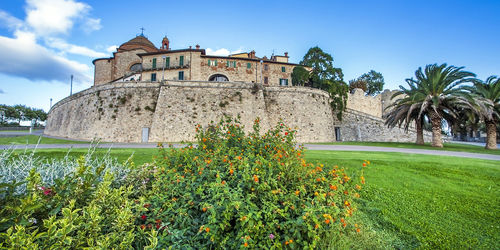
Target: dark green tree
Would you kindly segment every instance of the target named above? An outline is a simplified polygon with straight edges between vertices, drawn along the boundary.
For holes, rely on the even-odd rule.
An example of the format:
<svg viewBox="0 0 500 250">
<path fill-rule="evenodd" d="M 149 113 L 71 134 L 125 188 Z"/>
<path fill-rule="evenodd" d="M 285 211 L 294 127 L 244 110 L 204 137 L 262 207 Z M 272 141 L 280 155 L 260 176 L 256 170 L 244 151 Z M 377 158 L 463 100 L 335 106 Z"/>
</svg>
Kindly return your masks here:
<svg viewBox="0 0 500 250">
<path fill-rule="evenodd" d="M 372 96 L 380 93 L 383 89 L 384 83 L 385 85 L 384 78 L 381 73 L 372 70 L 362 75 L 354 81 L 361 81 L 366 83 L 366 89 L 365 91 L 367 95 L 372 95 Z"/>
<path fill-rule="evenodd" d="M 358 88 L 361 89 L 365 92 L 367 92 L 367 82 L 364 80 L 360 79 L 357 79 L 349 81 L 349 92 L 351 92 L 352 93 L 354 89 Z"/>
<path fill-rule="evenodd" d="M 308 70 L 301 66 L 298 66 L 294 68 L 292 74 L 291 73 L 292 81 L 292 85 L 295 86 L 306 86 L 310 85 L 309 82 L 310 77 L 310 73 Z"/>
<path fill-rule="evenodd" d="M 500 78 L 494 76 L 490 76 L 484 81 L 478 80 L 478 79 L 474 81 L 474 86 L 472 87 L 469 86 L 465 88 L 470 91 L 474 97 L 475 104 L 478 108 L 476 113 L 484 120 L 486 127 L 487 140 L 485 148 L 488 149 L 497 149 L 497 142 L 496 144 L 497 135 L 496 131 L 497 129 L 497 125 L 500 120 Z"/>
<path fill-rule="evenodd" d="M 310 79 L 311 87 L 321 89 L 327 91 L 332 99 L 331 106 L 336 113 L 338 119 L 342 121 L 342 114 L 346 107 L 348 88 L 347 84 L 344 82 L 343 77 L 342 69 L 333 67 L 333 57 L 316 46 L 317 47 L 310 48 L 299 64 L 313 68 L 310 74 Z"/>
<path fill-rule="evenodd" d="M 474 80 L 475 74 L 463 70 L 463 67 L 448 66 L 445 64 L 439 65 L 434 64 L 425 66 L 425 69 L 419 68 L 415 73 L 416 78 L 407 79 L 407 83 L 411 86 L 415 86 L 416 91 L 413 95 L 413 100 L 420 104 L 419 111 L 419 117 L 426 113 L 429 117 L 432 127 L 432 147 L 443 147 L 441 136 L 443 119 L 450 120 L 457 117 L 458 110 L 472 108 L 470 97 L 461 85 L 466 82 L 470 82 Z"/>
</svg>

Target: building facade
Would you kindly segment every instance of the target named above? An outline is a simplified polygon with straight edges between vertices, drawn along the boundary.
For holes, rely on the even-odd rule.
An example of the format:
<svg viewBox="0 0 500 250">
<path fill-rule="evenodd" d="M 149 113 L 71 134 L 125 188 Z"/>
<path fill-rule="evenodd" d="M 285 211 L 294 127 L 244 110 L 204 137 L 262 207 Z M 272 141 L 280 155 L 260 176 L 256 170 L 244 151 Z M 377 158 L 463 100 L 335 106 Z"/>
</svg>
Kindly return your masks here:
<svg viewBox="0 0 500 250">
<path fill-rule="evenodd" d="M 95 69 L 94 85 L 112 82 L 141 81 L 159 82 L 168 80 L 193 81 L 214 81 L 219 82 L 223 81 L 234 82 L 261 83 L 265 86 L 291 86 L 291 73 L 298 64 L 288 63 L 288 53 L 281 55 L 272 55 L 269 59 L 265 56 L 261 58 L 257 57 L 255 51 L 224 56 L 207 55 L 205 50 L 198 45 L 184 49 L 178 49 L 174 50 L 170 48 L 170 41 L 165 37 L 160 48 L 156 48 L 153 43 L 141 34 L 120 46 L 111 58 L 100 58 L 93 61 Z"/>
</svg>

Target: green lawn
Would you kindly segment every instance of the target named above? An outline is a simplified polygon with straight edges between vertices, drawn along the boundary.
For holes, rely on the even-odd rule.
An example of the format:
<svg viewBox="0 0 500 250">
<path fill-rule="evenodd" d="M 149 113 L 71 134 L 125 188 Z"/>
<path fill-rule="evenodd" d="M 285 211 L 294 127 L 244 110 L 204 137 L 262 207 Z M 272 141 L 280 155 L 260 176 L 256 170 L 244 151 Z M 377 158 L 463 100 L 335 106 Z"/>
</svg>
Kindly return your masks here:
<svg viewBox="0 0 500 250">
<path fill-rule="evenodd" d="M 0 137 L 0 145 L 5 144 L 37 144 L 40 137 L 41 136 L 31 135 L 26 135 L 24 136 L 2 137 Z M 70 140 L 56 139 L 44 137 L 42 135 L 41 139 L 40 144 L 67 144 L 84 143 L 88 143 L 90 142 L 74 141 Z"/>
<path fill-rule="evenodd" d="M 358 204 L 359 214 L 364 234 L 357 235 L 342 244 L 347 248 L 424 248 L 428 249 L 441 248 L 475 248 L 500 249 L 500 181 L 500 162 L 484 160 L 411 154 L 371 152 L 317 151 L 306 151 L 306 158 L 311 161 L 319 161 L 328 166 L 338 165 L 348 168 L 359 167 L 363 160 L 370 160 L 372 164 L 365 168 L 366 184 L 361 192 L 361 200 Z M 135 164 L 140 164 L 151 161 L 157 149 L 113 149 L 110 153 L 121 161 L 126 160 L 133 152 Z M 63 157 L 68 151 L 61 149 L 37 150 L 39 156 L 56 157 Z M 70 155 L 75 157 L 87 151 L 86 149 L 72 149 Z M 97 155 L 105 154 L 108 149 L 97 149 Z"/>
<path fill-rule="evenodd" d="M 417 145 L 414 143 L 385 142 L 333 142 L 331 143 L 315 143 L 313 144 L 334 145 L 348 145 L 371 146 L 385 147 L 404 148 L 424 149 L 435 150 L 439 150 L 456 151 L 476 153 L 493 154 L 500 155 L 500 150 L 487 150 L 480 146 L 464 144 L 454 143 L 444 143 L 444 148 L 439 148 L 431 147 L 429 142 L 424 145 Z"/>
<path fill-rule="evenodd" d="M 310 160 L 347 167 L 359 165 L 365 159 L 373 162 L 365 170 L 366 186 L 361 193 L 363 200 L 359 207 L 366 219 L 367 231 L 374 231 L 383 236 L 383 244 L 388 244 L 396 248 L 414 248 L 418 247 L 427 249 L 444 248 L 458 249 L 473 248 L 500 249 L 500 243 L 500 181 L 500 165 L 498 161 L 493 161 L 439 156 L 393 153 L 307 151 L 306 156 Z"/>
</svg>

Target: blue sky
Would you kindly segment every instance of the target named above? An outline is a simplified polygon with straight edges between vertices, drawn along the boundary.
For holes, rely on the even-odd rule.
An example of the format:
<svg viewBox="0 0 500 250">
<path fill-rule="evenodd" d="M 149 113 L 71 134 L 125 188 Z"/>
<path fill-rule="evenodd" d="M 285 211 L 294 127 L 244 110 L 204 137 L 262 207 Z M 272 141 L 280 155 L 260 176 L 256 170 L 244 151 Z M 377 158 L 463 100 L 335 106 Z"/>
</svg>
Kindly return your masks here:
<svg viewBox="0 0 500 250">
<path fill-rule="evenodd" d="M 173 49 L 185 48 L 199 44 L 213 54 L 226 54 L 230 52 L 255 50 L 258 56 L 289 53 L 291 62 L 299 62 L 310 47 L 318 46 L 333 56 L 335 66 L 343 69 L 346 82 L 372 69 L 382 73 L 385 78 L 386 88 L 395 89 L 407 78 L 412 77 L 416 69 L 427 64 L 442 63 L 465 67 L 483 79 L 491 75 L 500 75 L 500 0 L 492 1 L 364 1 L 360 0 L 342 1 L 150 1 L 23 0 L 1 0 L 0 5 L 0 104 L 23 104 L 48 110 L 50 97 L 54 103 L 69 95 L 70 74 L 75 75 L 73 91 L 79 91 L 92 86 L 93 70 L 92 60 L 98 57 L 110 56 L 114 48 L 136 36 L 142 26 L 146 36 L 159 48 L 163 36 L 168 35 Z"/>
</svg>

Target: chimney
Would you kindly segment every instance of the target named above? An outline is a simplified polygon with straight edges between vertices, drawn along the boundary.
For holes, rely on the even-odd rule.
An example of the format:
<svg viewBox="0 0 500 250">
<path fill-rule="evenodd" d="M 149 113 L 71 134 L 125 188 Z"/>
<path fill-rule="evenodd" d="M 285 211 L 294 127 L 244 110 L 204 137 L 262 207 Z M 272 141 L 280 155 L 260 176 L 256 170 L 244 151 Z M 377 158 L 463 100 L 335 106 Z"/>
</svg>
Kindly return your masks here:
<svg viewBox="0 0 500 250">
<path fill-rule="evenodd" d="M 250 53 L 250 58 L 253 58 L 251 59 L 255 58 L 255 53 L 256 53 L 253 49 Z"/>
<path fill-rule="evenodd" d="M 288 57 L 288 52 L 286 52 L 284 53 L 285 57 Z"/>
<path fill-rule="evenodd" d="M 196 46 L 196 49 L 200 49 L 200 45 L 198 43 Z"/>
<path fill-rule="evenodd" d="M 189 46 L 189 49 L 192 49 L 192 46 Z"/>
</svg>

